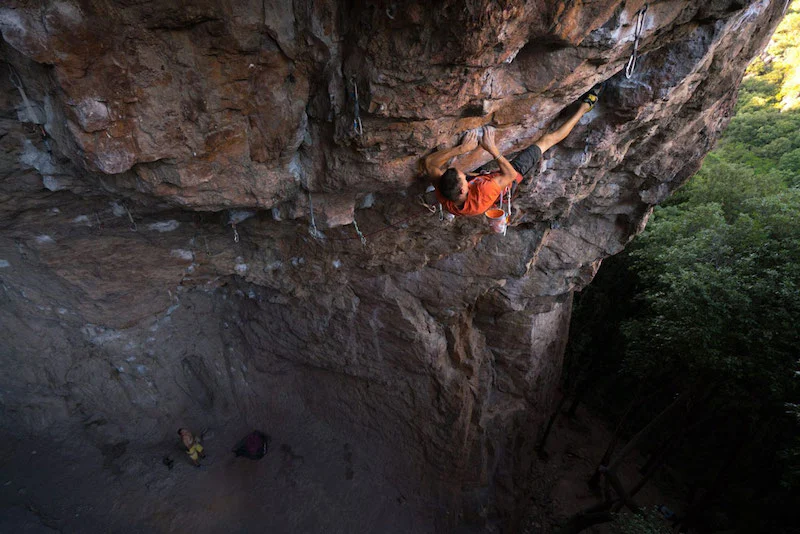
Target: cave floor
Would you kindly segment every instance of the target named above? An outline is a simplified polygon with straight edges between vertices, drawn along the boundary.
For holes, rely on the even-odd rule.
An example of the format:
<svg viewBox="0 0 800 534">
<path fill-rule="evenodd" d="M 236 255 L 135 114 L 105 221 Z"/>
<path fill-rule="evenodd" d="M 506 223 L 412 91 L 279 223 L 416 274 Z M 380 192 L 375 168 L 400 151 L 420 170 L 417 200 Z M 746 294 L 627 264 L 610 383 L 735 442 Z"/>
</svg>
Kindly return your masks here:
<svg viewBox="0 0 800 534">
<path fill-rule="evenodd" d="M 192 467 L 177 438 L 163 445 L 147 447 L 77 448 L 69 443 L 9 437 L 0 441 L 0 533 L 161 533 L 185 531 L 196 533 L 374 533 L 419 533 L 443 531 L 443 508 L 415 493 L 413 484 L 390 473 L 386 453 L 366 444 L 352 444 L 323 426 L 309 422 L 281 435 L 274 432 L 267 456 L 258 461 L 235 457 L 229 450 L 249 428 L 239 423 L 209 430 L 204 442 L 208 456 L 202 468 Z M 548 445 L 549 459 L 534 468 L 531 499 L 527 504 L 523 532 L 530 534 L 550 533 L 569 516 L 597 501 L 585 483 L 612 433 L 606 425 L 581 407 L 575 420 L 560 416 Z M 681 505 L 675 493 L 649 483 L 637 498 L 640 505 L 649 506 L 666 503 L 675 510 Z M 628 484 L 638 479 L 644 458 L 636 455 L 621 476 Z M 587 530 L 587 534 L 607 534 L 609 526 L 603 525 Z M 175 461 L 171 470 L 161 462 L 166 454 Z"/>
<path fill-rule="evenodd" d="M 0 446 L 0 532 L 27 533 L 153 533 L 186 531 L 196 533 L 335 532 L 430 532 L 435 530 L 437 507 L 426 505 L 388 478 L 381 465 L 368 451 L 327 435 L 308 432 L 301 441 L 273 433 L 268 455 L 258 461 L 235 457 L 229 450 L 248 429 L 234 426 L 209 431 L 204 442 L 208 456 L 203 467 L 194 468 L 177 442 L 149 448 L 81 449 L 52 441 L 6 438 Z M 166 454 L 176 461 L 170 470 L 161 461 Z"/>
</svg>

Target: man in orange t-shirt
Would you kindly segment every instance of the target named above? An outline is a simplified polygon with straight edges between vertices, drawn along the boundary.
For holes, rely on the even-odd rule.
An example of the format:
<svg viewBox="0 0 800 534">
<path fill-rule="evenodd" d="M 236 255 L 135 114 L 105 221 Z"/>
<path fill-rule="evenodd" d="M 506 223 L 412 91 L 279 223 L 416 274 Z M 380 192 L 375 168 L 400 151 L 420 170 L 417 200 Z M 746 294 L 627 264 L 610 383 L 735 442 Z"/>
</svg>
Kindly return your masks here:
<svg viewBox="0 0 800 534">
<path fill-rule="evenodd" d="M 460 145 L 452 148 L 435 152 L 423 160 L 424 168 L 436 189 L 436 195 L 443 208 L 455 215 L 469 216 L 483 214 L 496 203 L 502 191 L 514 182 L 521 183 L 524 175 L 528 174 L 536 165 L 544 152 L 564 139 L 573 129 L 583 115 L 592 109 L 603 89 L 602 84 L 598 84 L 582 97 L 580 107 L 563 125 L 553 132 L 545 134 L 531 146 L 520 153 L 510 162 L 501 155 L 495 143 L 495 130 L 490 126 L 483 127 L 483 135 L 480 141 L 480 146 L 492 155 L 499 165 L 499 170 L 488 174 L 477 176 L 468 181 L 467 174 L 455 167 L 444 168 L 452 158 L 474 151 L 479 145 L 477 132 L 473 130 L 465 135 Z"/>
</svg>

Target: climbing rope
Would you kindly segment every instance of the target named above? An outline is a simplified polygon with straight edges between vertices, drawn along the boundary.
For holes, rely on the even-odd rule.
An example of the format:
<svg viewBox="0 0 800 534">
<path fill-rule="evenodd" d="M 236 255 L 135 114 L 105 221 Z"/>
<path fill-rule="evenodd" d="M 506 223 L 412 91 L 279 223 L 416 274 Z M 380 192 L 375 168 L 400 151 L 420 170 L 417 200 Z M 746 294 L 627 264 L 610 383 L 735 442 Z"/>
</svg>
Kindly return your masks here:
<svg viewBox="0 0 800 534">
<path fill-rule="evenodd" d="M 311 236 L 318 240 L 321 240 L 325 239 L 325 235 L 320 231 L 318 229 L 315 220 L 313 208 L 313 203 L 311 193 L 309 190 L 308 194 L 310 214 L 310 218 L 311 224 L 309 228 L 309 232 Z"/>
<path fill-rule="evenodd" d="M 510 223 L 512 215 L 513 208 L 512 207 L 512 192 L 509 190 L 507 197 L 508 212 L 507 219 L 506 227 L 505 227 L 503 235 L 505 236 L 507 232 L 508 226 Z"/>
<path fill-rule="evenodd" d="M 503 234 L 505 236 L 507 232 L 508 225 L 510 221 L 511 217 L 512 209 L 511 199 L 512 195 L 510 186 L 504 189 L 501 193 L 499 199 L 500 209 L 503 211 L 506 225 L 504 225 Z"/>
<path fill-rule="evenodd" d="M 359 104 L 358 89 L 356 81 L 355 76 L 351 76 L 351 81 L 353 89 L 354 109 L 353 130 L 355 135 L 359 136 L 363 135 L 363 127 L 360 116 L 360 109 Z"/>
<path fill-rule="evenodd" d="M 356 232 L 361 241 L 363 247 L 366 247 L 367 243 L 366 237 L 364 235 L 360 230 L 354 216 L 353 220 L 353 224 Z"/>
<path fill-rule="evenodd" d="M 634 38 L 634 44 L 632 53 L 625 70 L 626 78 L 630 79 L 635 71 L 641 35 L 644 27 L 645 16 L 648 8 L 647 2 L 641 9 L 636 12 L 637 19 L 635 27 Z"/>
<path fill-rule="evenodd" d="M 128 208 L 123 203 L 123 206 L 128 216 L 130 223 L 130 227 L 129 227 L 131 231 L 136 232 L 138 228 Z"/>
<path fill-rule="evenodd" d="M 36 116 L 33 110 L 33 108 L 24 90 L 22 82 L 19 76 L 12 66 L 9 64 L 10 73 L 9 78 L 12 84 L 19 92 L 28 113 L 28 122 L 36 123 Z"/>
<path fill-rule="evenodd" d="M 237 243 L 240 241 L 240 238 L 236 227 L 236 223 L 232 223 L 231 225 L 233 230 L 234 236 L 234 242 Z"/>
</svg>

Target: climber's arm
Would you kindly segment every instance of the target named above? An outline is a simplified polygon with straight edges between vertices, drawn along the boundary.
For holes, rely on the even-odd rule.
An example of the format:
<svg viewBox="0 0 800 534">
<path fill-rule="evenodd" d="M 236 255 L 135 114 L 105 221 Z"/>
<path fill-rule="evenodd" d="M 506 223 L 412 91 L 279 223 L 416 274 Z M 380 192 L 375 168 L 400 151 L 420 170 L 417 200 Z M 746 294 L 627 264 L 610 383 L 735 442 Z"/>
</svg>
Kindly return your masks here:
<svg viewBox="0 0 800 534">
<path fill-rule="evenodd" d="M 484 128 L 484 134 L 480 145 L 495 158 L 500 168 L 501 173 L 494 177 L 494 181 L 503 188 L 507 187 L 513 183 L 518 174 L 517 170 L 510 163 L 499 151 L 495 143 L 495 132 L 494 128 L 488 126 Z"/>
<path fill-rule="evenodd" d="M 472 130 L 465 135 L 460 144 L 449 149 L 441 150 L 435 152 L 424 158 L 423 163 L 424 170 L 432 182 L 436 184 L 446 169 L 447 163 L 454 157 L 471 152 L 477 148 L 478 144 L 476 131 Z"/>
</svg>

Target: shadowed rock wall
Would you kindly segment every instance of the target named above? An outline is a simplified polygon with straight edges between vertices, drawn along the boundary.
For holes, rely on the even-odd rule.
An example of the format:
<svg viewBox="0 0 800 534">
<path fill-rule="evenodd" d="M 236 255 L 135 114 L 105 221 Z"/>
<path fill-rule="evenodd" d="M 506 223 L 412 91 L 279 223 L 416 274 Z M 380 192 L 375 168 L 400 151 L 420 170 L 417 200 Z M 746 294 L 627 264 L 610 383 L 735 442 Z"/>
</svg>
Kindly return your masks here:
<svg viewBox="0 0 800 534">
<path fill-rule="evenodd" d="M 509 510 L 524 479 L 537 426 L 548 411 L 566 340 L 572 293 L 590 282 L 603 257 L 619 252 L 644 225 L 651 209 L 693 173 L 728 119 L 745 66 L 762 49 L 785 9 L 785 0 L 659 1 L 647 9 L 636 74 L 627 80 L 622 73 L 632 51 L 638 1 L 567 2 L 471 0 L 467 2 L 276 1 L 178 2 L 88 0 L 48 2 L 12 0 L 0 8 L 0 253 L 2 360 L 0 395 L 4 426 L 38 432 L 59 428 L 100 445 L 126 439 L 157 443 L 174 433 L 175 420 L 294 423 L 276 416 L 290 397 L 330 425 L 395 448 L 392 464 L 453 513 L 445 523 L 485 520 L 490 510 Z M 423 187 L 416 173 L 418 159 L 437 147 L 454 144 L 465 129 L 493 124 L 505 154 L 527 147 L 588 88 L 609 79 L 607 92 L 566 141 L 547 153 L 541 170 L 516 200 L 514 225 L 505 237 L 491 234 L 480 218 L 442 221 L 415 202 Z M 478 152 L 459 163 L 473 169 L 488 159 Z M 364 247 L 356 235 L 353 220 L 368 237 Z M 357 111 L 364 132 L 353 127 Z"/>
</svg>

